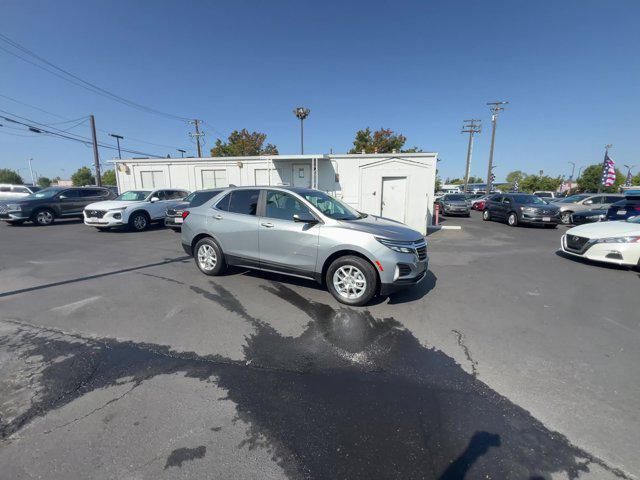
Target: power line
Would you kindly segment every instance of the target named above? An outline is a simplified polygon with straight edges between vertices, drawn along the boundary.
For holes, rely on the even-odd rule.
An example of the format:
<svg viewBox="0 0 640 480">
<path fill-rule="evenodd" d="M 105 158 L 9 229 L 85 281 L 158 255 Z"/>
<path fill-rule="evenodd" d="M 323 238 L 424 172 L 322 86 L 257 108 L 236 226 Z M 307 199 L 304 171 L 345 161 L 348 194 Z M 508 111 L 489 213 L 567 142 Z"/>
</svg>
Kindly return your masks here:
<svg viewBox="0 0 640 480">
<path fill-rule="evenodd" d="M 0 49 L 24 61 L 40 68 L 71 83 L 81 87 L 94 93 L 118 102 L 127 106 L 149 113 L 185 122 L 191 119 L 152 108 L 133 101 L 113 93 L 105 89 L 85 80 L 69 71 L 58 66 L 4 35 L 0 33 L 0 40 L 35 59 L 51 68 L 46 67 L 10 50 L 0 47 Z"/>
</svg>

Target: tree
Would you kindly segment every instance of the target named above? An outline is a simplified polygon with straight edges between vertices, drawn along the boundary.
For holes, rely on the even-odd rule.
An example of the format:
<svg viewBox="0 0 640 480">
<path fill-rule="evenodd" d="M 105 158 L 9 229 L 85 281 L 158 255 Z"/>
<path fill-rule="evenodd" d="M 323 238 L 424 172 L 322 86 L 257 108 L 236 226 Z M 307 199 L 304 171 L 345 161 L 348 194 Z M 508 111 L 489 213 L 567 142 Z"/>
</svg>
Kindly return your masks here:
<svg viewBox="0 0 640 480">
<path fill-rule="evenodd" d="M 354 147 L 349 152 L 350 154 L 368 153 L 384 153 L 401 152 L 407 138 L 401 134 L 396 134 L 390 129 L 381 128 L 372 134 L 371 130 L 368 126 L 366 129 L 357 131 L 355 139 L 353 143 Z"/>
<path fill-rule="evenodd" d="M 603 167 L 601 163 L 591 165 L 584 169 L 581 176 L 577 181 L 580 192 L 596 192 L 600 187 L 603 192 L 610 193 L 614 193 L 619 191 L 619 187 L 624 184 L 626 177 L 617 169 L 615 169 L 616 175 L 616 179 L 613 186 L 609 187 L 603 187 L 601 184 Z"/>
<path fill-rule="evenodd" d="M 72 183 L 74 186 L 95 185 L 95 178 L 91 171 L 88 167 L 80 167 L 71 177 Z"/>
<path fill-rule="evenodd" d="M 102 174 L 101 179 L 103 185 L 108 185 L 115 186 L 116 184 L 116 176 L 115 171 L 112 169 L 106 171 Z"/>
<path fill-rule="evenodd" d="M 527 177 L 527 174 L 519 170 L 518 170 L 510 172 L 506 176 L 506 181 L 513 184 L 517 180 L 519 184 L 523 179 Z"/>
<path fill-rule="evenodd" d="M 636 186 L 640 186 L 640 173 L 638 173 L 638 174 L 632 177 L 631 185 Z"/>
<path fill-rule="evenodd" d="M 556 191 L 562 183 L 562 178 L 555 178 L 545 175 L 526 175 L 519 183 L 519 190 L 528 192 L 541 191 L 539 190 L 548 191 Z"/>
<path fill-rule="evenodd" d="M 269 143 L 264 145 L 266 138 L 266 134 L 258 132 L 249 132 L 246 128 L 240 131 L 234 130 L 228 137 L 227 142 L 223 142 L 221 139 L 217 139 L 215 145 L 211 150 L 211 156 L 215 157 L 236 156 L 279 155 L 277 146 Z"/>
<path fill-rule="evenodd" d="M 37 184 L 42 187 L 45 188 L 50 186 L 52 182 L 48 177 L 39 177 L 37 181 Z"/>
<path fill-rule="evenodd" d="M 442 184 L 441 178 L 437 175 L 436 174 L 435 185 L 435 191 L 437 192 L 441 190 Z"/>
<path fill-rule="evenodd" d="M 23 184 L 24 182 L 22 178 L 18 173 L 18 172 L 13 170 L 4 168 L 5 169 L 0 169 L 0 183 L 17 184 Z"/>
<path fill-rule="evenodd" d="M 483 183 L 483 179 L 480 177 L 469 176 L 469 178 L 468 182 L 471 183 Z"/>
</svg>

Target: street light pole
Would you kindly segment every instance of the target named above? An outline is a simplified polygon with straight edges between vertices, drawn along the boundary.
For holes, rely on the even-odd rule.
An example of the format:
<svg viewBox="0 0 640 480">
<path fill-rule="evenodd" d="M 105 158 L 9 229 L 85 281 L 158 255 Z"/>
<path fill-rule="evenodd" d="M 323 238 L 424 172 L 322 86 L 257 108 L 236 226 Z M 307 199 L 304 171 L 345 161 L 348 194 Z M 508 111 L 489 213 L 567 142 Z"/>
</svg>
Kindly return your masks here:
<svg viewBox="0 0 640 480">
<path fill-rule="evenodd" d="M 308 116 L 310 112 L 310 109 L 302 107 L 298 107 L 293 110 L 293 112 L 296 116 L 296 117 L 300 119 L 301 131 L 301 154 L 304 154 L 304 132 L 303 127 L 304 121 Z"/>
<path fill-rule="evenodd" d="M 181 149 L 177 149 L 177 151 L 181 153 L 181 158 L 184 158 L 184 153 L 186 153 L 186 150 Z"/>
<path fill-rule="evenodd" d="M 493 183 L 491 178 L 493 169 L 492 165 L 493 163 L 493 159 L 495 139 L 495 135 L 497 123 L 497 119 L 500 111 L 505 109 L 501 106 L 510 103 L 506 101 L 497 101 L 495 102 L 488 102 L 489 107 L 492 113 L 492 133 L 489 159 L 487 179 L 487 188 L 486 192 L 490 194 L 491 188 Z"/>
<path fill-rule="evenodd" d="M 124 138 L 123 136 L 115 134 L 110 133 L 109 136 L 116 138 L 117 142 L 118 154 L 120 160 L 122 159 L 121 155 L 120 144 L 120 140 Z"/>
<path fill-rule="evenodd" d="M 34 173 L 32 167 L 32 158 L 29 158 L 28 161 L 29 168 L 32 181 L 32 185 L 34 185 L 35 187 L 36 183 L 34 177 Z"/>
</svg>

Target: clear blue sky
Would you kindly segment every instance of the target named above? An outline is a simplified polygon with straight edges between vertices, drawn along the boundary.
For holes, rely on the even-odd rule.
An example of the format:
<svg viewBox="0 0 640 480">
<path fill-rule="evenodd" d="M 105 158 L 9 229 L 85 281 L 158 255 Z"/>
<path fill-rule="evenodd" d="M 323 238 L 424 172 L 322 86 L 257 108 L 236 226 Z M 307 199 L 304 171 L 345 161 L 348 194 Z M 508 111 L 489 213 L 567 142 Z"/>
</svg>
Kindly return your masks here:
<svg viewBox="0 0 640 480">
<path fill-rule="evenodd" d="M 406 135 L 409 145 L 440 153 L 442 178 L 463 175 L 467 138 L 459 133 L 463 118 L 482 118 L 485 131 L 477 138 L 471 173 L 485 177 L 490 137 L 490 116 L 485 102 L 500 99 L 510 100 L 498 126 L 495 159 L 498 180 L 513 169 L 557 175 L 571 172 L 567 160 L 583 165 L 602 161 L 604 143 L 615 144 L 612 155 L 617 164 L 640 163 L 640 27 L 640 1 L 592 1 L 392 2 L 364 1 L 162 1 L 47 1 L 3 0 L 0 32 L 84 79 L 134 101 L 182 116 L 203 118 L 209 123 L 207 149 L 219 134 L 243 128 L 265 132 L 282 154 L 299 152 L 299 126 L 291 110 L 301 104 L 313 110 L 305 124 L 306 153 L 348 151 L 358 128 L 386 126 Z M 71 119 L 95 113 L 98 128 L 128 137 L 195 150 L 184 123 L 140 112 L 106 99 L 61 80 L 0 50 L 0 93 Z M 80 144 L 50 138 L 16 136 L 17 130 L 1 129 L 0 144 L 0 167 L 25 168 L 27 157 L 34 157 L 34 166 L 42 175 L 68 177 L 77 167 L 92 163 L 92 150 Z M 0 96 L 0 109 L 45 123 L 61 120 Z M 177 155 L 175 150 L 124 140 L 125 146 L 152 153 Z M 88 123 L 70 131 L 89 136 Z M 102 159 L 112 158 L 112 151 L 102 150 Z M 60 129 L 74 124 L 57 124 Z"/>
</svg>

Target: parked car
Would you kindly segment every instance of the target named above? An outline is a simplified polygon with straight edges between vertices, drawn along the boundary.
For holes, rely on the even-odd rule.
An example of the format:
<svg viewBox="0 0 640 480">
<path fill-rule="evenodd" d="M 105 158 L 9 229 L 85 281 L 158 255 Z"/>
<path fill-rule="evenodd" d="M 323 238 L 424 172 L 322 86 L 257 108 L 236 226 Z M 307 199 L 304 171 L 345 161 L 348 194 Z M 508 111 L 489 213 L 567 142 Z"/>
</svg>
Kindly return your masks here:
<svg viewBox="0 0 640 480">
<path fill-rule="evenodd" d="M 556 193 L 552 191 L 536 191 L 532 194 L 540 198 L 550 200 L 556 198 Z"/>
<path fill-rule="evenodd" d="M 143 231 L 153 222 L 164 222 L 166 210 L 174 206 L 190 193 L 186 190 L 176 189 L 158 189 L 156 190 L 134 190 L 125 192 L 114 199 L 109 201 L 98 202 L 87 205 L 84 211 L 84 224 L 93 226 L 100 230 L 107 230 L 113 227 L 127 226 L 134 231 Z"/>
<path fill-rule="evenodd" d="M 436 201 L 439 206 L 442 215 L 463 215 L 469 217 L 470 215 L 470 203 L 467 199 L 466 195 L 462 194 L 447 194 Z"/>
<path fill-rule="evenodd" d="M 595 209 L 575 213 L 571 215 L 571 224 L 575 225 L 579 225 L 587 223 L 592 223 L 606 220 L 607 209 Z"/>
<path fill-rule="evenodd" d="M 568 254 L 596 261 L 636 267 L 640 269 L 640 215 L 623 221 L 614 221 L 583 225 L 569 229 L 561 240 L 561 250 Z"/>
<path fill-rule="evenodd" d="M 20 224 L 29 220 L 39 225 L 44 226 L 52 224 L 56 218 L 81 217 L 85 206 L 97 200 L 107 200 L 113 198 L 112 192 L 106 188 L 98 187 L 48 187 L 20 199 L 3 204 L 0 208 L 0 219 L 12 224 Z"/>
<path fill-rule="evenodd" d="M 535 195 L 518 193 L 496 194 L 487 200 L 483 214 L 483 220 L 504 220 L 511 226 L 516 226 L 520 224 L 530 224 L 543 225 L 550 228 L 555 228 L 560 221 L 560 212 L 558 208 L 547 204 L 541 199 Z"/>
<path fill-rule="evenodd" d="M 597 209 L 607 209 L 610 205 L 623 199 L 623 195 L 619 194 L 604 194 L 584 193 L 569 196 L 561 200 L 551 203 L 560 209 L 562 222 L 564 224 L 570 224 L 571 220 L 571 215 L 576 212 Z"/>
<path fill-rule="evenodd" d="M 182 201 L 167 209 L 164 222 L 167 227 L 171 228 L 175 231 L 180 231 L 183 221 L 183 212 L 188 208 L 200 206 L 224 190 L 225 189 L 220 188 L 214 189 L 202 190 L 193 192 L 184 198 Z"/>
<path fill-rule="evenodd" d="M 640 190 L 629 190 L 624 194 L 624 199 L 609 206 L 606 216 L 608 220 L 622 220 L 638 216 L 640 216 Z"/>
<path fill-rule="evenodd" d="M 478 211 L 483 211 L 485 207 L 487 199 L 491 197 L 496 194 L 483 194 L 482 196 L 476 199 L 471 202 L 471 208 Z"/>
<path fill-rule="evenodd" d="M 326 285 L 327 289 L 339 302 L 351 305 L 364 305 L 377 293 L 387 294 L 399 288 L 415 285 L 425 278 L 428 266 L 427 245 L 423 235 L 399 222 L 361 213 L 324 192 L 300 187 L 236 187 L 226 190 L 201 206 L 185 210 L 182 231 L 182 246 L 189 255 L 193 255 L 198 268 L 204 275 L 220 275 L 229 264 L 276 272 L 315 280 Z"/>
<path fill-rule="evenodd" d="M 24 185 L 0 184 L 0 200 L 9 200 L 21 198 L 25 197 L 42 189 L 37 186 Z"/>
</svg>

